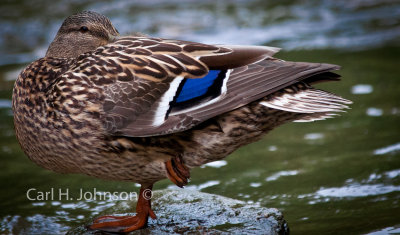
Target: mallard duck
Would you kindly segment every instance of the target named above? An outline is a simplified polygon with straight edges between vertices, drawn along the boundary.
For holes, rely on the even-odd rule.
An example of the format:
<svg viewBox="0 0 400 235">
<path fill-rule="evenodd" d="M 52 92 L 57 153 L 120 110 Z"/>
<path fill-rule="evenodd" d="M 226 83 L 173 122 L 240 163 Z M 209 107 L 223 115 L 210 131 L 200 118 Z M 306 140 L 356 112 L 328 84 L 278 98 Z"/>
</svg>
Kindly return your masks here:
<svg viewBox="0 0 400 235">
<path fill-rule="evenodd" d="M 64 173 L 79 173 L 105 179 L 141 183 L 135 216 L 103 216 L 96 219 L 89 228 L 114 232 L 129 232 L 146 226 L 149 217 L 157 218 L 151 207 L 151 190 L 155 182 L 167 178 L 180 187 L 186 185 L 190 176 L 190 169 L 214 161 L 222 159 L 240 147 L 258 140 L 275 127 L 291 121 L 312 121 L 328 118 L 345 109 L 351 102 L 334 94 L 313 88 L 312 83 L 339 80 L 339 76 L 331 71 L 339 69 L 337 65 L 318 63 L 290 62 L 271 57 L 280 49 L 266 46 L 208 45 L 194 42 L 157 38 L 139 34 L 121 37 L 108 18 L 95 12 L 86 11 L 70 16 L 64 21 L 44 57 L 33 62 L 22 71 L 15 83 L 12 103 L 16 136 L 25 154 L 36 164 L 52 171 Z"/>
</svg>

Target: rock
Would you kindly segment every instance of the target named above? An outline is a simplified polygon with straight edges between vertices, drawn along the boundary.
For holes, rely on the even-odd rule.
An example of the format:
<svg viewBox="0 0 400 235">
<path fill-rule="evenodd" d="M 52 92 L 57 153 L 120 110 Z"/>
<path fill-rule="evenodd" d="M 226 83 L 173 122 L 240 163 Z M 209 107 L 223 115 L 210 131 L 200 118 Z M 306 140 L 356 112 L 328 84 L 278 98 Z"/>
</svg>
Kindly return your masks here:
<svg viewBox="0 0 400 235">
<path fill-rule="evenodd" d="M 281 212 L 274 208 L 267 208 L 261 207 L 255 204 L 248 204 L 245 202 L 221 196 L 184 189 L 167 189 L 153 192 L 152 207 L 157 216 L 156 220 L 149 219 L 148 227 L 139 231 L 136 231 L 131 234 L 155 234 L 166 233 L 191 234 L 195 233 L 218 234 L 226 234 L 230 233 L 241 234 L 288 234 L 289 230 L 288 226 Z M 117 205 L 101 214 L 116 214 L 121 215 L 134 212 L 136 201 L 119 201 Z M 84 228 L 92 221 L 93 218 L 85 224 L 70 230 L 67 234 L 93 234 L 93 231 L 88 231 Z"/>
</svg>

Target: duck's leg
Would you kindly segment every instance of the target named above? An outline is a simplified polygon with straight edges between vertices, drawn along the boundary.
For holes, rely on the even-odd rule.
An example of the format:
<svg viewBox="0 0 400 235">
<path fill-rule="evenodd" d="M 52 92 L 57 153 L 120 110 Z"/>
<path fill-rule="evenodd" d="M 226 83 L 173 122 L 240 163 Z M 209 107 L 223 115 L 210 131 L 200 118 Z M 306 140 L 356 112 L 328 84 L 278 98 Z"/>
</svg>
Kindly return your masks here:
<svg viewBox="0 0 400 235">
<path fill-rule="evenodd" d="M 188 179 L 190 178 L 190 172 L 188 167 L 184 165 L 183 161 L 181 157 L 175 157 L 173 158 L 172 158 L 166 162 L 165 163 L 168 178 L 179 187 L 182 187 L 188 183 Z"/>
<path fill-rule="evenodd" d="M 154 213 L 151 208 L 152 185 L 145 187 L 142 185 L 140 191 L 136 208 L 136 216 L 102 216 L 94 220 L 93 224 L 88 227 L 91 229 L 96 230 L 100 230 L 110 232 L 129 232 L 145 227 L 147 223 L 149 215 L 152 219 L 156 219 L 156 215 Z"/>
</svg>

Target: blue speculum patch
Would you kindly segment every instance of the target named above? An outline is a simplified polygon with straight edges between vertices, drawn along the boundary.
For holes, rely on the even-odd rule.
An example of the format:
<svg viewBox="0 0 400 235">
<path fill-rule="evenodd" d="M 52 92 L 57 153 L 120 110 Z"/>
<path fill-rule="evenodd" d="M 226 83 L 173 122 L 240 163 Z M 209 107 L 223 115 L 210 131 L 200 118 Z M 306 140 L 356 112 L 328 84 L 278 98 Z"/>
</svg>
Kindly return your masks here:
<svg viewBox="0 0 400 235">
<path fill-rule="evenodd" d="M 210 70 L 208 74 L 205 76 L 201 78 L 190 79 L 185 79 L 184 84 L 177 98 L 176 97 L 176 102 L 178 103 L 190 100 L 196 98 L 200 97 L 206 94 L 209 88 L 213 85 L 215 81 L 218 77 L 221 70 Z"/>
</svg>

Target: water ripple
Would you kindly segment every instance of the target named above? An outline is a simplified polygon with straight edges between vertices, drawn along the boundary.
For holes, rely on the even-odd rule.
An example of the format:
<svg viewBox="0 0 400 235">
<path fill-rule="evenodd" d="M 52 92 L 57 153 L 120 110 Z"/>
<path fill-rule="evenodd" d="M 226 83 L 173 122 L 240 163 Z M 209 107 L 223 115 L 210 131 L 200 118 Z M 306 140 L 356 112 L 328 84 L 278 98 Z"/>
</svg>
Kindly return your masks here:
<svg viewBox="0 0 400 235">
<path fill-rule="evenodd" d="M 1 99 L 0 100 L 0 108 L 10 108 L 12 107 L 12 103 L 11 100 Z"/>
<path fill-rule="evenodd" d="M 368 108 L 366 112 L 368 116 L 376 117 L 384 115 L 383 114 L 383 110 L 378 108 L 371 107 L 369 108 Z"/>
<path fill-rule="evenodd" d="M 266 1 L 215 1 L 131 1 L 127 0 L 117 1 L 108 1 L 102 0 L 86 4 L 83 9 L 97 11 L 109 16 L 122 34 L 128 34 L 134 31 L 140 31 L 151 35 L 168 38 L 177 38 L 207 43 L 230 44 L 269 44 L 287 49 L 312 48 L 341 48 L 350 50 L 371 47 L 378 47 L 396 41 L 400 36 L 400 2 L 393 0 L 388 0 L 384 2 L 366 1 L 336 1 L 332 0 L 316 1 L 294 1 L 279 5 Z M 0 16 L 0 50 L 4 51 L 0 60 L 0 65 L 22 63 L 26 63 L 43 56 L 48 45 L 53 38 L 61 22 L 61 12 L 55 17 L 53 12 L 35 11 L 29 14 L 17 14 L 22 11 L 9 5 L 8 12 L 15 12 L 6 16 Z M 65 16 L 76 12 L 64 0 L 56 3 L 51 2 L 51 7 L 57 9 L 66 8 Z M 49 15 L 54 15 L 49 21 Z"/>
<path fill-rule="evenodd" d="M 274 174 L 270 176 L 265 179 L 267 181 L 274 181 L 283 176 L 293 176 L 298 174 L 300 172 L 297 170 L 292 170 L 288 171 L 281 171 Z"/>
<path fill-rule="evenodd" d="M 341 187 L 323 188 L 322 188 L 318 190 L 315 194 L 319 196 L 326 197 L 358 197 L 373 196 L 385 194 L 397 191 L 400 191 L 400 186 L 388 185 L 380 184 L 360 185 L 362 184 L 354 184 L 352 185 L 345 186 Z"/>
<path fill-rule="evenodd" d="M 221 161 L 216 161 L 208 163 L 202 166 L 201 168 L 204 168 L 206 166 L 208 167 L 219 168 L 223 166 L 227 165 L 227 161 L 223 160 L 219 160 Z"/>
<path fill-rule="evenodd" d="M 389 153 L 400 151 L 400 143 L 396 143 L 396 144 L 385 147 L 378 149 L 377 148 L 374 152 L 374 155 L 383 155 Z"/>
<path fill-rule="evenodd" d="M 357 84 L 359 85 L 354 85 L 351 90 L 352 94 L 369 94 L 373 92 L 373 88 L 372 85 L 366 84 Z"/>
</svg>

